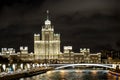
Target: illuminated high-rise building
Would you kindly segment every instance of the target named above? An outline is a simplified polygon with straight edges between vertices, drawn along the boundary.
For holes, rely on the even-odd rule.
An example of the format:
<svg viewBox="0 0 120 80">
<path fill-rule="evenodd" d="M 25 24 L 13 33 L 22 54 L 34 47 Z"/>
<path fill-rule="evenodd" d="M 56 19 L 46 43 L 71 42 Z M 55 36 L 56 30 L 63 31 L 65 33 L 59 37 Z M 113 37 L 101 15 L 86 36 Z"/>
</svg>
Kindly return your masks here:
<svg viewBox="0 0 120 80">
<path fill-rule="evenodd" d="M 44 26 L 42 26 L 41 35 L 39 34 L 34 34 L 34 52 L 37 60 L 38 59 L 57 59 L 58 57 L 59 52 L 60 54 L 60 34 L 55 34 L 54 32 L 54 28 L 51 24 L 51 21 L 49 19 L 49 11 L 47 11 L 47 19 L 45 21 Z"/>
</svg>

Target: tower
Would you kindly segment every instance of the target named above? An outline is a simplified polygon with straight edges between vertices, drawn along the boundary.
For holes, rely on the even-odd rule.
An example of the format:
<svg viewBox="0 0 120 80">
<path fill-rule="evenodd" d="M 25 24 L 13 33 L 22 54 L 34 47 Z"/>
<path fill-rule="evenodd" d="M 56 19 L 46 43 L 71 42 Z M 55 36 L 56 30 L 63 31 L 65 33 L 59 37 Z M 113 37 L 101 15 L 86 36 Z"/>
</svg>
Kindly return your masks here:
<svg viewBox="0 0 120 80">
<path fill-rule="evenodd" d="M 58 57 L 59 52 L 60 54 L 60 34 L 55 34 L 54 32 L 54 28 L 51 24 L 51 22 L 49 18 L 49 12 L 47 9 L 47 18 L 44 23 L 44 27 L 43 25 L 41 31 L 41 36 L 40 38 L 40 34 L 34 34 L 34 52 L 37 57 L 37 59 L 47 59 L 51 60 L 59 58 Z"/>
</svg>

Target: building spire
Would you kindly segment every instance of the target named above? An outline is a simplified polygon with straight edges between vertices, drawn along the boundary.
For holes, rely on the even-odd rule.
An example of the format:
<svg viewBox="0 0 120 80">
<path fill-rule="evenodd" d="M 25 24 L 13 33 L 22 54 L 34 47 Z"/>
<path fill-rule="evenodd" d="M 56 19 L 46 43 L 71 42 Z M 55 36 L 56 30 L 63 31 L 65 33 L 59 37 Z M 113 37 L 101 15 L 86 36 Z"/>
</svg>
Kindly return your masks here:
<svg viewBox="0 0 120 80">
<path fill-rule="evenodd" d="M 49 19 L 49 10 L 46 11 L 47 15 L 47 18 L 45 22 L 45 25 L 51 25 L 51 21 Z"/>
<path fill-rule="evenodd" d="M 47 20 L 49 20 L 49 10 L 46 11 L 47 15 Z"/>
</svg>

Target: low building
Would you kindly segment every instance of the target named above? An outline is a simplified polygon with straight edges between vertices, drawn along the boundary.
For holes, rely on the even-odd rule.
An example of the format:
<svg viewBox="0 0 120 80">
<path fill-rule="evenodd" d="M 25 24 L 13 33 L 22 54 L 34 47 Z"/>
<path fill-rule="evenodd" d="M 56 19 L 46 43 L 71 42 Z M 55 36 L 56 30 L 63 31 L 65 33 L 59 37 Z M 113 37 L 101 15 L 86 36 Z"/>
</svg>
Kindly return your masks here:
<svg viewBox="0 0 120 80">
<path fill-rule="evenodd" d="M 80 49 L 80 53 L 74 53 L 72 50 L 72 46 L 64 46 L 64 54 L 63 52 L 60 56 L 59 54 L 59 59 L 60 63 L 73 63 L 77 64 L 82 63 L 101 63 L 101 53 L 93 53 L 95 54 L 91 53 L 90 54 L 90 49 L 88 48 L 89 49 L 83 48 L 85 49 Z"/>
<path fill-rule="evenodd" d="M 21 46 L 20 48 L 20 52 L 17 53 L 19 57 L 22 61 L 34 61 L 34 54 L 33 53 L 29 53 L 28 51 L 28 47 L 26 45 L 25 47 Z"/>
<path fill-rule="evenodd" d="M 1 54 L 6 55 L 14 55 L 15 53 L 15 49 L 13 48 L 2 48 L 1 50 Z"/>
</svg>

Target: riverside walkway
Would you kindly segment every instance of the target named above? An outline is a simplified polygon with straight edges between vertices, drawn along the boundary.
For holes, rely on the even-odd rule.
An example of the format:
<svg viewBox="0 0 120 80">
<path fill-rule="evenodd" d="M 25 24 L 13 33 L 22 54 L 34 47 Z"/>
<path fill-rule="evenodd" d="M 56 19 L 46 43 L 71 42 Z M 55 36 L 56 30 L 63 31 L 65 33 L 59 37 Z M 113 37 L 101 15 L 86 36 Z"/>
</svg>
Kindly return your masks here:
<svg viewBox="0 0 120 80">
<path fill-rule="evenodd" d="M 0 80 L 18 80 L 18 79 L 23 77 L 27 77 L 39 74 L 44 73 L 53 69 L 52 67 L 42 67 L 44 68 L 39 67 L 37 68 L 36 68 L 25 70 L 17 71 L 10 73 L 6 73 L 5 75 L 5 73 L 2 75 L 0 75 Z"/>
</svg>

